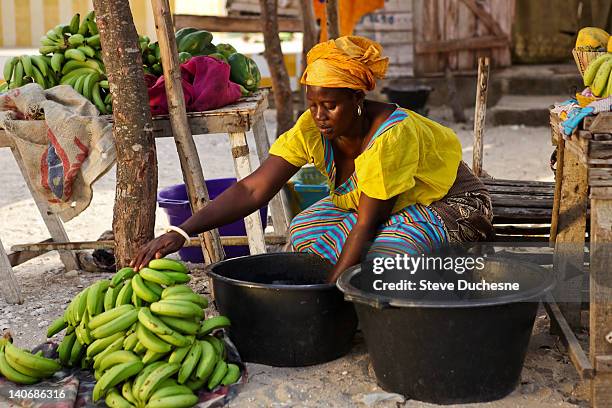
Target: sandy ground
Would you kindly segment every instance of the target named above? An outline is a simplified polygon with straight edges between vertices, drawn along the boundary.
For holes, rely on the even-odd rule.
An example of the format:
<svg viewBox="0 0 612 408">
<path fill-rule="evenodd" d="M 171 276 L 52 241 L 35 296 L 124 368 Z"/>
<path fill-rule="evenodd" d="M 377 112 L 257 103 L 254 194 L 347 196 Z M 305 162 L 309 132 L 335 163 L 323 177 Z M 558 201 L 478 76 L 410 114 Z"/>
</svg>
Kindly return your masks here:
<svg viewBox="0 0 612 408">
<path fill-rule="evenodd" d="M 326 364 L 303 368 L 276 368 L 249 363 L 250 382 L 229 406 L 236 407 L 318 407 L 322 406 L 429 407 L 433 405 L 407 400 L 398 395 L 385 393 L 376 383 L 365 345 L 358 335 L 354 349 L 349 355 Z M 60 314 L 70 299 L 85 286 L 109 274 L 65 271 L 57 255 L 52 254 L 32 260 L 14 269 L 25 296 L 25 303 L 21 305 L 8 305 L 0 298 L 0 329 L 10 329 L 19 346 L 30 347 L 45 341 L 44 334 L 47 325 Z M 548 334 L 548 319 L 542 311 L 536 322 L 519 387 L 508 397 L 496 402 L 472 405 L 479 407 L 562 407 L 587 406 L 585 386 L 581 384 L 573 367 L 555 339 Z M 553 180 L 547 163 L 552 150 L 548 128 L 531 128 L 509 126 L 486 129 L 484 167 L 494 177 L 524 179 Z M 0 199 L 0 236 L 6 249 L 17 243 L 34 242 L 47 238 L 45 228 L 9 150 L 0 149 L 0 167 L 3 171 Z M 92 205 L 76 219 L 65 225 L 71 240 L 93 240 L 111 226 L 115 179 L 113 170 L 96 184 Z M 198 136 L 196 140 L 207 178 L 232 177 L 234 173 L 226 135 Z M 182 182 L 176 149 L 172 140 L 158 140 L 159 188 Z M 429 115 L 452 127 L 458 134 L 464 147 L 464 159 L 471 164 L 472 142 L 472 124 L 450 124 L 448 111 L 436 111 Z M 158 208 L 157 231 L 161 230 L 168 220 L 162 210 Z M 268 133 L 274 134 L 273 112 L 267 112 Z M 194 280 L 198 287 L 204 287 L 204 277 L 196 271 Z"/>
</svg>

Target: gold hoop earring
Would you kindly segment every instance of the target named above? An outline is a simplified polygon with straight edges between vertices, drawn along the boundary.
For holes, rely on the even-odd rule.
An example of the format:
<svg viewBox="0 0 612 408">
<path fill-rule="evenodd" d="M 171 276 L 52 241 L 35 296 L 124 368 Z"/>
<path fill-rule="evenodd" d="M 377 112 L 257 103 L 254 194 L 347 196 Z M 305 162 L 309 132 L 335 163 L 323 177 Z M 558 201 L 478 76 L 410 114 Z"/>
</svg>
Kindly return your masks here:
<svg viewBox="0 0 612 408">
<path fill-rule="evenodd" d="M 362 114 L 362 110 L 360 105 L 358 105 L 357 110 L 358 117 L 359 116 L 363 115 Z"/>
</svg>

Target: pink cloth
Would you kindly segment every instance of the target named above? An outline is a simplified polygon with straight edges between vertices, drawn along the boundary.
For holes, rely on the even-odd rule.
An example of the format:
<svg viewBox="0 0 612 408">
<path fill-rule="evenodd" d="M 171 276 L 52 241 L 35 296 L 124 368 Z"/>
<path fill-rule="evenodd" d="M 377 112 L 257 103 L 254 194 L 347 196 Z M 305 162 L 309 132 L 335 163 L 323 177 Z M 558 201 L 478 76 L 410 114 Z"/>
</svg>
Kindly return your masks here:
<svg viewBox="0 0 612 408">
<path fill-rule="evenodd" d="M 230 81 L 230 66 L 226 63 L 207 56 L 197 56 L 180 65 L 182 84 L 187 112 L 196 112 L 219 108 L 235 102 L 242 96 L 238 85 Z M 160 76 L 153 84 L 153 76 L 147 75 L 146 80 L 148 88 L 150 109 L 153 115 L 168 114 L 168 109 L 165 87 L 164 76 Z"/>
</svg>

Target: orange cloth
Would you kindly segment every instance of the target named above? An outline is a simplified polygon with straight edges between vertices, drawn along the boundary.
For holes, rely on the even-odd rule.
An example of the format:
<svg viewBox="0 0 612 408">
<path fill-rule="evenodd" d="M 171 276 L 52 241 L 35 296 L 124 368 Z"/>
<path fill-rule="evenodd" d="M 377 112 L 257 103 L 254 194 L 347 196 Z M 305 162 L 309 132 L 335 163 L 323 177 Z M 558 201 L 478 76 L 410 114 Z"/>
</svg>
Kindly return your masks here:
<svg viewBox="0 0 612 408">
<path fill-rule="evenodd" d="M 376 42 L 363 37 L 353 36 L 346 36 L 331 40 L 315 45 L 307 54 L 307 66 L 301 80 L 301 84 L 334 88 L 345 88 L 365 90 L 371 90 L 375 88 L 376 80 L 384 77 L 388 64 L 388 58 L 382 56 L 382 47 Z"/>
<path fill-rule="evenodd" d="M 362 16 L 380 8 L 384 7 L 384 0 L 338 0 L 338 12 L 340 36 L 351 35 L 355 26 L 359 21 Z M 327 29 L 326 4 L 325 0 L 313 0 L 315 17 L 320 20 L 321 27 L 320 42 L 327 41 Z"/>
</svg>

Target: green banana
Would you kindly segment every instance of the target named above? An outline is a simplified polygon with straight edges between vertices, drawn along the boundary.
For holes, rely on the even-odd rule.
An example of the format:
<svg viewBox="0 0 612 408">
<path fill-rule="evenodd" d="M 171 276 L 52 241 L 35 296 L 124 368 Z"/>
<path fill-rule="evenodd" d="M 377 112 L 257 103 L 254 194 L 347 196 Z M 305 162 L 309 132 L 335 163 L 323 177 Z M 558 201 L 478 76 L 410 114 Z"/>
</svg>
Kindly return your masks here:
<svg viewBox="0 0 612 408">
<path fill-rule="evenodd" d="M 71 59 L 82 62 L 86 61 L 87 57 L 81 50 L 75 49 L 69 49 L 64 52 L 66 59 Z"/>
<path fill-rule="evenodd" d="M 89 68 L 82 68 L 69 72 L 68 74 L 64 75 L 60 81 L 60 84 L 65 85 L 70 85 L 74 87 L 75 83 L 81 76 L 96 72 L 96 71 L 93 70 Z"/>
<path fill-rule="evenodd" d="M 211 374 L 212 374 L 218 360 L 218 355 L 214 347 L 210 343 L 205 341 L 201 341 L 202 354 L 201 356 L 195 372 L 195 377 L 198 379 L 208 379 Z"/>
<path fill-rule="evenodd" d="M 102 280 L 93 284 L 90 288 L 87 298 L 87 310 L 90 316 L 95 316 L 101 313 L 103 308 L 103 292 L 109 288 L 110 281 L 106 280 Z M 80 84 L 77 89 L 78 92 L 82 93 L 83 86 L 84 85 Z M 92 74 L 88 74 L 87 76 L 81 76 L 83 79 L 83 83 L 87 77 Z"/>
<path fill-rule="evenodd" d="M 192 390 L 188 387 L 184 385 L 165 385 L 163 382 L 162 385 L 151 395 L 150 400 L 154 400 L 170 396 L 179 395 L 193 395 Z"/>
<path fill-rule="evenodd" d="M 162 293 L 161 298 L 164 299 L 170 296 L 182 293 L 194 293 L 192 289 L 188 286 L 186 285 L 176 285 L 165 288 Z"/>
<path fill-rule="evenodd" d="M 45 78 L 48 76 L 48 70 L 49 64 L 45 58 L 45 57 L 38 55 L 34 55 L 36 56 L 31 56 L 32 63 L 37 67 Z"/>
<path fill-rule="evenodd" d="M 96 106 L 102 115 L 107 114 L 108 112 L 105 106 L 100 93 L 100 88 L 99 83 L 95 83 L 92 92 L 92 96 L 94 105 Z M 126 283 L 125 287 L 129 287 L 130 298 L 131 296 L 132 290 L 131 279 L 130 282 Z M 118 296 L 118 300 L 119 302 L 119 298 Z M 126 303 L 130 301 L 128 299 L 128 301 Z"/>
<path fill-rule="evenodd" d="M 176 31 L 175 36 L 177 44 L 187 35 L 194 32 L 198 31 L 198 29 L 197 28 L 189 27 L 185 27 Z"/>
<path fill-rule="evenodd" d="M 93 35 L 85 39 L 86 44 L 93 48 L 99 48 L 101 45 L 100 39 L 100 35 L 98 34 L 94 35 Z"/>
<path fill-rule="evenodd" d="M 156 283 L 147 281 L 144 281 L 144 284 L 160 298 L 161 298 L 161 294 L 163 293 L 164 288 L 160 285 Z M 105 103 L 110 103 L 112 97 L 110 93 L 106 95 L 105 99 Z"/>
<path fill-rule="evenodd" d="M 133 397 L 132 390 L 132 382 L 130 381 L 125 381 L 122 386 L 122 392 L 121 392 L 123 397 L 132 404 L 136 405 L 137 404 L 137 400 Z"/>
<path fill-rule="evenodd" d="M 226 374 L 221 381 L 221 384 L 225 386 L 235 383 L 238 381 L 241 375 L 239 366 L 235 364 L 231 363 L 227 363 L 227 372 Z"/>
<path fill-rule="evenodd" d="M 148 349 L 139 341 L 138 341 L 134 347 L 133 351 L 137 354 L 142 355 L 144 355 Z"/>
<path fill-rule="evenodd" d="M 198 294 L 194 293 L 180 293 L 178 294 L 171 294 L 164 298 L 164 300 L 174 300 L 190 302 L 200 306 L 204 309 L 208 307 L 208 300 L 202 296 Z M 187 276 L 189 275 L 184 275 Z"/>
<path fill-rule="evenodd" d="M 122 350 L 118 350 L 107 355 L 102 359 L 98 368 L 101 371 L 105 371 L 110 368 L 116 365 L 136 361 L 141 361 L 137 355 L 130 351 Z"/>
<path fill-rule="evenodd" d="M 34 369 L 27 367 L 23 366 L 17 361 L 11 360 L 5 353 L 5 358 L 10 367 L 11 367 L 15 370 L 21 374 L 34 378 L 40 379 L 45 378 L 50 376 L 44 375 L 38 371 Z"/>
<path fill-rule="evenodd" d="M 33 384 L 39 381 L 39 378 L 30 377 L 19 372 L 9 365 L 5 357 L 4 351 L 0 350 L 0 373 L 10 381 L 17 383 L 24 384 Z"/>
<path fill-rule="evenodd" d="M 173 363 L 182 363 L 185 358 L 189 352 L 191 348 L 191 345 L 188 346 L 176 348 L 170 355 L 168 359 L 168 362 Z"/>
<path fill-rule="evenodd" d="M 168 335 L 164 334 L 158 334 L 159 337 L 166 342 L 176 347 L 184 347 L 190 345 L 192 342 L 189 338 L 182 335 L 176 332 L 172 333 Z"/>
<path fill-rule="evenodd" d="M 597 72 L 601 65 L 612 57 L 612 54 L 608 53 L 601 55 L 591 62 L 590 63 L 584 73 L 583 80 L 585 86 L 590 86 L 595 78 Z"/>
<path fill-rule="evenodd" d="M 206 385 L 206 380 L 200 379 L 191 379 L 184 384 L 193 391 L 196 392 L 201 389 Z"/>
<path fill-rule="evenodd" d="M 225 346 L 222 340 L 212 335 L 208 335 L 203 338 L 204 341 L 208 342 L 212 345 L 219 356 L 223 357 L 225 353 Z"/>
<path fill-rule="evenodd" d="M 109 323 L 118 318 L 122 316 L 126 313 L 134 310 L 134 306 L 130 304 L 124 304 L 116 307 L 108 311 L 102 313 L 90 319 L 88 326 L 91 330 L 93 330 L 105 324 Z"/>
<path fill-rule="evenodd" d="M 138 342 L 138 338 L 136 334 L 137 333 L 130 333 L 124 340 L 123 347 L 125 350 L 132 351 Z"/>
<path fill-rule="evenodd" d="M 103 374 L 99 381 L 94 386 L 92 398 L 94 402 L 105 396 L 106 392 L 111 388 L 123 381 L 135 375 L 142 370 L 144 366 L 141 361 L 134 361 L 120 364 L 113 367 Z"/>
<path fill-rule="evenodd" d="M 55 320 L 51 323 L 47 330 L 47 338 L 49 338 L 60 332 L 65 329 L 68 325 L 63 315 Z"/>
<path fill-rule="evenodd" d="M 96 340 L 89 345 L 87 349 L 87 353 L 86 354 L 88 358 L 92 358 L 102 352 L 108 347 L 120 338 L 123 346 L 123 339 L 126 332 L 119 332 L 110 336 Z"/>
<path fill-rule="evenodd" d="M 64 61 L 64 54 L 62 53 L 54 53 L 51 58 L 51 67 L 54 72 L 60 73 L 62 68 L 62 65 Z"/>
<path fill-rule="evenodd" d="M 74 34 L 67 39 L 69 40 L 67 40 L 70 45 L 74 47 L 77 47 L 83 44 L 85 40 L 85 38 L 83 35 L 76 33 L 78 34 Z"/>
<path fill-rule="evenodd" d="M 40 85 L 43 89 L 47 89 L 49 87 L 47 81 L 38 68 L 34 66 L 32 66 L 33 75 L 32 77 L 36 83 Z"/>
<path fill-rule="evenodd" d="M 78 29 L 77 33 L 82 35 L 86 35 L 89 29 L 87 22 L 92 19 L 93 19 L 95 14 L 94 11 L 90 11 L 82 20 Z"/>
<path fill-rule="evenodd" d="M 127 280 L 126 280 L 123 287 L 121 289 L 118 294 L 116 301 L 116 307 L 127 304 L 130 304 L 133 291 L 131 282 L 131 278 Z M 95 90 L 95 86 L 94 84 L 94 88 Z"/>
<path fill-rule="evenodd" d="M 148 265 L 149 268 L 159 270 L 168 270 L 185 273 L 190 273 L 186 266 L 182 263 L 178 261 L 166 258 L 156 259 L 150 261 Z"/>
<path fill-rule="evenodd" d="M 612 69 L 612 59 L 608 59 L 601 65 L 597 71 L 596 75 L 590 87 L 592 92 L 595 96 L 602 96 L 607 84 L 608 79 L 610 72 Z"/>
<path fill-rule="evenodd" d="M 159 360 L 167 354 L 165 353 L 158 353 L 151 350 L 147 350 L 142 358 L 142 362 L 145 364 L 148 364 Z"/>
<path fill-rule="evenodd" d="M 38 371 L 45 375 L 51 375 L 61 369 L 61 366 L 56 361 L 43 357 L 34 355 L 13 345 L 12 343 L 7 343 L 4 348 L 4 352 L 13 360 L 18 362 L 21 365 Z"/>
<path fill-rule="evenodd" d="M 32 65 L 31 57 L 27 55 L 22 55 L 21 57 L 20 55 L 20 60 L 23 65 L 25 75 L 29 77 L 33 78 L 34 74 L 33 72 Z"/>
<path fill-rule="evenodd" d="M 168 363 L 162 361 L 158 361 L 153 363 L 146 365 L 142 371 L 135 377 L 132 383 L 132 394 L 135 400 L 139 400 L 138 395 L 142 387 L 142 385 L 149 375 L 156 369 Z"/>
<path fill-rule="evenodd" d="M 84 315 L 87 310 L 87 299 L 90 288 L 91 287 L 87 287 L 81 292 L 78 303 L 77 304 L 75 309 L 76 315 L 76 320 L 80 323 Z"/>
<path fill-rule="evenodd" d="M 67 61 L 65 65 L 63 66 L 61 71 L 63 75 L 67 75 L 73 71 L 83 68 L 87 68 L 96 72 L 101 72 L 98 65 L 96 61 L 91 59 L 85 61 L 81 61 L 71 60 Z"/>
<path fill-rule="evenodd" d="M 161 301 L 152 303 L 150 306 L 152 312 L 159 315 L 175 317 L 184 317 L 191 318 L 189 317 L 203 318 L 204 314 L 203 310 L 199 306 L 192 303 L 174 300 L 161 300 Z"/>
<path fill-rule="evenodd" d="M 51 38 L 47 35 L 40 37 L 40 42 L 41 46 L 61 46 L 60 41 L 59 39 Z M 52 31 L 54 30 L 49 30 Z"/>
<path fill-rule="evenodd" d="M 17 57 L 10 57 L 6 62 L 3 69 L 3 77 L 6 82 L 10 82 L 13 75 L 13 72 L 18 59 Z"/>
<path fill-rule="evenodd" d="M 77 13 L 71 18 L 69 25 L 69 32 L 74 35 L 74 34 L 78 33 L 79 26 L 80 20 L 80 15 L 81 14 Z"/>
<path fill-rule="evenodd" d="M 93 367 L 97 370 L 105 357 L 106 356 L 116 351 L 121 350 L 121 349 L 123 342 L 123 337 L 122 337 L 118 339 L 117 339 L 112 343 L 104 350 L 93 358 L 94 362 Z"/>
<path fill-rule="evenodd" d="M 217 363 L 213 372 L 209 379 L 208 384 L 208 390 L 212 390 L 218 386 L 226 375 L 228 370 L 228 366 L 226 362 L 220 359 Z"/>
<path fill-rule="evenodd" d="M 100 87 L 105 89 L 109 89 L 109 84 L 108 80 L 103 80 L 101 81 L 100 82 Z M 133 270 L 132 271 L 133 273 Z"/>
<path fill-rule="evenodd" d="M 139 297 L 147 302 L 151 303 L 160 300 L 160 296 L 146 286 L 142 278 L 138 273 L 132 279 L 132 285 L 134 293 Z M 168 332 L 163 334 L 169 334 Z"/>
<path fill-rule="evenodd" d="M 138 298 L 137 294 L 133 291 L 131 300 L 133 305 L 138 308 L 142 307 L 143 305 L 143 301 L 139 296 Z M 132 280 L 133 282 L 133 279 Z"/>
<path fill-rule="evenodd" d="M 138 319 L 141 325 L 142 325 L 152 332 L 158 335 L 170 335 L 175 331 L 169 327 L 160 319 L 152 314 L 149 308 L 144 307 L 139 310 Z"/>
<path fill-rule="evenodd" d="M 175 284 L 181 284 L 188 283 L 191 279 L 190 275 L 180 272 L 176 272 L 172 271 L 172 272 L 167 271 L 164 273 L 169 276 L 174 280 Z"/>
<path fill-rule="evenodd" d="M 133 277 L 135 273 L 134 269 L 130 267 L 125 267 L 116 272 L 111 279 L 111 287 L 116 287 L 119 283 L 124 281 Z"/>
<path fill-rule="evenodd" d="M 121 316 L 110 322 L 104 324 L 98 327 L 91 332 L 92 337 L 96 339 L 107 337 L 115 333 L 126 330 L 129 327 L 138 319 L 138 310 L 130 310 Z"/>
<path fill-rule="evenodd" d="M 183 334 L 192 335 L 196 334 L 200 328 L 199 324 L 193 321 L 186 320 L 181 318 L 168 316 L 160 316 L 160 319 L 170 327 L 175 330 Z"/>
<path fill-rule="evenodd" d="M 71 366 L 75 366 L 81 356 L 81 355 L 84 350 L 84 344 L 77 340 L 77 341 L 74 342 L 71 352 L 69 361 L 69 365 Z"/>
<path fill-rule="evenodd" d="M 105 293 L 104 297 L 103 306 L 105 312 L 109 311 L 115 307 L 116 298 L 119 292 L 120 288 L 118 287 L 109 287 Z M 92 84 L 87 83 L 92 79 L 86 80 L 85 87 Z M 89 75 L 94 75 L 93 73 Z"/>
<path fill-rule="evenodd" d="M 76 48 L 88 57 L 93 58 L 95 57 L 95 50 L 91 47 L 87 45 L 82 45 Z"/>
<path fill-rule="evenodd" d="M 90 34 L 95 35 L 99 33 L 98 28 L 96 23 L 94 19 L 92 19 L 87 22 L 88 26 L 88 31 L 89 29 Z"/>
<path fill-rule="evenodd" d="M 146 349 L 151 350 L 157 353 L 165 353 L 170 352 L 172 348 L 171 345 L 162 340 L 149 330 L 142 324 L 140 324 L 136 331 L 139 341 Z"/>
<path fill-rule="evenodd" d="M 15 68 L 13 72 L 13 79 L 11 85 L 15 84 L 14 85 L 15 88 L 20 87 L 23 83 L 24 70 L 23 67 L 22 62 L 19 60 L 16 64 Z"/>
<path fill-rule="evenodd" d="M 0 93 L 2 93 L 6 92 L 9 88 L 9 83 L 7 82 L 2 82 L 4 83 L 0 84 Z"/>
<path fill-rule="evenodd" d="M 134 406 L 119 393 L 115 388 L 111 388 L 106 394 L 105 399 L 107 406 L 114 408 L 134 408 Z"/>
<path fill-rule="evenodd" d="M 138 399 L 141 401 L 148 401 L 153 392 L 160 386 L 162 382 L 178 372 L 181 367 L 179 364 L 171 363 L 165 363 L 154 370 L 147 376 L 138 392 Z"/>
<path fill-rule="evenodd" d="M 185 408 L 194 406 L 199 400 L 196 395 L 180 394 L 156 399 L 152 399 L 147 403 L 146 408 Z"/>
<path fill-rule="evenodd" d="M 61 47 L 59 46 L 53 46 L 41 45 L 39 48 L 39 50 L 40 54 L 45 55 L 58 52 L 61 51 Z"/>
<path fill-rule="evenodd" d="M 76 334 L 77 332 L 77 337 L 80 337 L 81 342 L 85 344 L 91 344 L 93 341 L 88 327 L 88 323 L 90 318 L 89 313 L 85 313 L 85 314 L 79 325 L 75 330 Z"/>
<path fill-rule="evenodd" d="M 139 275 L 144 279 L 148 281 L 160 284 L 166 286 L 170 286 L 174 284 L 174 280 L 162 272 L 146 267 L 139 270 Z"/>
<path fill-rule="evenodd" d="M 204 336 L 211 333 L 215 330 L 229 327 L 231 324 L 230 320 L 225 316 L 219 315 L 221 316 L 216 316 L 205 320 L 202 324 L 200 329 L 197 336 Z"/>
<path fill-rule="evenodd" d="M 201 356 L 202 352 L 202 347 L 201 342 L 195 342 L 193 344 L 187 356 L 182 363 L 180 369 L 178 376 L 178 382 L 183 385 L 189 378 L 196 367 Z"/>
<path fill-rule="evenodd" d="M 59 359 L 63 365 L 68 365 L 70 358 L 70 354 L 75 341 L 76 341 L 76 333 L 72 333 L 65 336 L 62 341 L 59 345 L 57 351 L 58 351 Z"/>
</svg>

